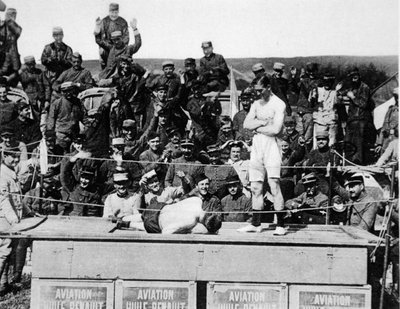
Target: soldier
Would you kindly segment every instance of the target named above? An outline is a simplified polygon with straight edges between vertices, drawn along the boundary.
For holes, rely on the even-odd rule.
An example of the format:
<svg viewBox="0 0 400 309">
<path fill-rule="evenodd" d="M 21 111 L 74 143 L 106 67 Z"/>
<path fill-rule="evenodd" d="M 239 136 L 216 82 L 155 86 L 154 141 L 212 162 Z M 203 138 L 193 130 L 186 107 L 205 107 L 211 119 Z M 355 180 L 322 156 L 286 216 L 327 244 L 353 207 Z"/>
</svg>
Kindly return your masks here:
<svg viewBox="0 0 400 309">
<path fill-rule="evenodd" d="M 8 89 L 6 85 L 6 81 L 4 77 L 0 77 L 0 128 L 4 126 L 5 126 L 18 117 L 18 112 L 17 103 L 8 99 L 7 94 L 8 96 Z"/>
<path fill-rule="evenodd" d="M 393 89 L 393 97 L 396 104 L 389 106 L 389 107 L 385 115 L 384 122 L 381 129 L 376 142 L 376 147 L 375 152 L 378 154 L 383 154 L 386 149 L 391 141 L 395 139 L 395 130 L 398 129 L 399 110 L 398 91 L 398 87 Z"/>
<path fill-rule="evenodd" d="M 96 29 L 99 25 L 100 30 L 99 34 L 102 38 L 104 40 L 110 44 L 114 44 L 112 40 L 111 35 L 114 31 L 121 31 L 121 39 L 126 46 L 129 42 L 129 30 L 127 21 L 123 18 L 119 16 L 119 4 L 115 3 L 110 3 L 109 8 L 109 15 L 100 20 L 100 16 L 96 20 Z M 104 49 L 99 45 L 99 49 L 101 68 L 102 70 L 106 67 L 109 51 Z"/>
<path fill-rule="evenodd" d="M 9 126 L 14 128 L 15 132 L 15 138 L 20 141 L 26 144 L 28 153 L 31 153 L 36 147 L 40 140 L 41 140 L 42 136 L 39 125 L 39 122 L 36 118 L 36 121 L 30 118 L 30 107 L 28 103 L 23 101 L 18 103 L 18 117 L 14 120 L 9 123 Z"/>
<path fill-rule="evenodd" d="M 236 171 L 232 166 L 224 164 L 224 163 L 221 159 L 221 150 L 217 144 L 207 146 L 207 153 L 209 157 L 210 161 L 210 165 L 206 165 L 204 168 L 204 173 L 210 181 L 210 185 L 208 189 L 210 193 L 216 196 L 220 199 L 224 198 L 228 193 L 225 184 L 226 179 L 233 176 L 237 175 Z"/>
<path fill-rule="evenodd" d="M 266 75 L 265 69 L 262 63 L 257 63 L 252 66 L 252 71 L 254 75 L 255 76 L 250 84 L 251 87 L 254 87 L 259 81 L 262 77 Z"/>
<path fill-rule="evenodd" d="M 34 56 L 28 56 L 24 58 L 24 65 L 20 72 L 20 78 L 22 87 L 26 94 L 28 95 L 32 110 L 33 116 L 36 120 L 41 120 L 41 115 L 45 110 L 45 106 L 49 107 L 51 96 L 51 91 L 50 86 L 47 81 L 44 77 L 42 70 L 36 67 L 36 62 Z"/>
<path fill-rule="evenodd" d="M 283 77 L 285 66 L 284 64 L 279 62 L 275 62 L 273 66 L 273 73 L 270 78 L 271 82 L 271 86 L 272 92 L 285 102 L 286 106 L 286 113 L 289 117 L 292 113 L 292 109 L 289 103 L 288 95 L 289 87 L 289 81 L 285 78 Z"/>
<path fill-rule="evenodd" d="M 236 174 L 236 176 L 227 177 L 225 184 L 230 195 L 225 196 L 221 201 L 222 208 L 224 212 L 238 212 L 236 213 L 228 213 L 224 214 L 224 222 L 243 222 L 247 221 L 250 217 L 249 211 L 251 211 L 251 199 L 247 197 L 242 191 L 241 183 L 239 178 Z"/>
<path fill-rule="evenodd" d="M 167 173 L 165 179 L 165 187 L 173 186 L 177 186 L 180 184 L 179 179 L 177 175 L 179 171 L 183 171 L 186 176 L 190 181 L 190 184 L 192 188 L 195 186 L 193 177 L 197 174 L 205 172 L 203 167 L 202 167 L 200 162 L 195 157 L 194 148 L 194 144 L 192 140 L 188 139 L 183 139 L 180 144 L 181 146 L 182 156 L 176 159 L 172 160 L 171 164 L 169 164 Z"/>
<path fill-rule="evenodd" d="M 7 8 L 6 13 L 6 19 L 5 21 L 7 25 L 9 31 L 8 32 L 8 39 L 7 37 L 8 45 L 8 53 L 13 54 L 18 60 L 18 67 L 19 69 L 21 65 L 20 60 L 20 55 L 18 51 L 18 46 L 17 42 L 22 32 L 22 28 L 17 24 L 16 20 L 17 14 L 17 10 L 14 8 Z"/>
<path fill-rule="evenodd" d="M 227 88 L 229 81 L 228 77 L 229 73 L 229 70 L 223 56 L 219 54 L 213 53 L 213 46 L 211 41 L 203 41 L 201 47 L 203 49 L 204 57 L 200 58 L 199 78 L 203 83 L 206 87 L 206 92 L 214 91 L 223 92 Z"/>
<path fill-rule="evenodd" d="M 294 223 L 305 224 L 324 224 L 326 220 L 325 218 L 326 214 L 326 208 L 328 205 L 328 197 L 319 190 L 317 183 L 317 179 L 313 172 L 306 175 L 302 178 L 302 182 L 305 187 L 305 192 L 295 198 L 287 200 L 285 204 L 285 208 L 290 210 L 294 212 L 293 220 L 295 220 Z M 319 208 L 321 209 L 308 210 L 304 210 L 308 208 Z M 297 210 L 302 210 L 298 213 Z"/>
<path fill-rule="evenodd" d="M 185 70 L 183 74 L 185 79 L 185 85 L 186 89 L 190 90 L 192 86 L 192 82 L 198 78 L 199 74 L 198 70 L 196 68 L 196 62 L 194 58 L 186 58 L 184 61 Z"/>
<path fill-rule="evenodd" d="M 19 156 L 18 149 L 10 149 L 2 152 L 2 163 L 0 169 L 0 216 L 1 226 L 3 230 L 7 230 L 20 221 L 23 215 L 29 216 L 32 215 L 31 210 L 25 207 L 22 202 L 22 194 L 17 173 L 19 161 Z M 2 297 L 12 290 L 8 282 L 8 272 L 10 260 L 10 256 L 12 249 L 12 243 L 11 239 L 5 238 L 0 238 L 0 296 Z"/>
<path fill-rule="evenodd" d="M 110 36 L 112 43 L 102 37 L 100 31 L 100 25 L 96 24 L 95 35 L 96 43 L 106 51 L 108 55 L 106 66 L 99 74 L 99 79 L 108 79 L 116 72 L 118 64 L 119 58 L 122 56 L 126 56 L 130 57 L 137 52 L 140 48 L 142 44 L 141 36 L 137 28 L 137 21 L 134 17 L 130 22 L 130 26 L 132 27 L 134 35 L 135 43 L 131 45 L 129 45 L 123 41 L 123 33 L 119 30 L 113 31 Z"/>
<path fill-rule="evenodd" d="M 79 91 L 80 92 L 93 87 L 94 83 L 91 73 L 89 70 L 82 67 L 82 55 L 78 52 L 74 52 L 71 56 L 72 67 L 68 69 L 61 73 L 61 74 L 53 84 L 53 90 L 59 93 L 61 84 L 65 82 L 73 82 Z"/>
<path fill-rule="evenodd" d="M 345 140 L 352 143 L 357 147 L 356 152 L 351 159 L 354 163 L 363 164 L 372 163 L 370 158 L 368 156 L 369 149 L 373 147 L 375 143 L 376 131 L 373 124 L 372 113 L 373 108 L 375 107 L 371 99 L 371 91 L 368 85 L 362 82 L 358 68 L 353 68 L 348 76 L 351 80 L 351 85 L 349 90 L 348 88 L 343 98 L 344 101 L 349 103 L 347 123 L 347 130 Z"/>
<path fill-rule="evenodd" d="M 130 185 L 129 174 L 125 172 L 116 171 L 113 176 L 113 179 L 115 190 L 116 191 L 107 196 L 104 205 L 103 218 L 114 218 L 119 219 L 126 222 L 142 223 L 141 214 L 138 212 L 141 207 L 141 195 L 137 193 L 130 192 L 129 189 Z"/>
<path fill-rule="evenodd" d="M 243 91 L 239 98 L 239 102 L 240 102 L 242 106 L 242 110 L 239 111 L 234 115 L 233 120 L 233 129 L 236 133 L 239 139 L 246 140 L 250 139 L 252 138 L 254 134 L 249 130 L 243 128 L 243 123 L 250 109 L 251 105 L 254 101 L 254 95 L 250 90 L 246 90 L 244 91 Z"/>
<path fill-rule="evenodd" d="M 272 94 L 270 81 L 266 75 L 259 82 L 256 87 L 261 91 L 262 97 L 260 100 L 254 102 L 245 120 L 244 125 L 246 129 L 257 131 L 253 139 L 250 161 L 249 178 L 251 182 L 252 198 L 252 207 L 254 211 L 251 224 L 240 229 L 241 232 L 261 232 L 261 214 L 256 210 L 262 210 L 264 206 L 263 192 L 263 184 L 267 171 L 268 182 L 272 196 L 275 210 L 279 211 L 283 210 L 284 202 L 279 183 L 281 163 L 280 149 L 276 139 L 282 134 L 286 104 L 276 96 Z M 286 230 L 284 227 L 284 214 L 278 211 L 277 215 L 277 226 L 274 235 L 286 235 Z"/>
<path fill-rule="evenodd" d="M 73 174 L 73 168 L 78 159 L 85 159 L 89 157 L 91 153 L 86 153 L 81 151 L 69 158 L 68 162 L 63 167 L 61 174 L 61 182 L 66 196 L 65 200 L 72 202 L 66 205 L 64 211 L 64 215 L 75 216 L 94 216 L 98 217 L 102 215 L 102 210 L 100 205 L 101 199 L 100 191 L 95 182 L 95 171 L 92 167 L 84 166 L 82 167 L 79 174 L 79 178 L 78 182 Z M 99 206 L 85 205 L 86 204 L 94 204 Z"/>
<path fill-rule="evenodd" d="M 105 195 L 110 192 L 114 189 L 113 180 L 113 176 L 116 170 L 121 168 L 125 170 L 129 175 L 131 182 L 131 188 L 134 193 L 139 189 L 139 181 L 142 175 L 142 169 L 140 165 L 135 162 L 131 162 L 135 159 L 129 153 L 125 152 L 125 142 L 123 138 L 113 138 L 111 144 L 111 151 L 110 160 L 105 160 L 101 165 L 98 170 L 98 181 L 102 188 L 102 194 Z"/>
<path fill-rule="evenodd" d="M 62 72 L 68 69 L 72 66 L 71 63 L 72 49 L 67 45 L 63 42 L 64 33 L 62 27 L 54 27 L 52 33 L 54 40 L 55 41 L 45 46 L 41 56 L 41 63 L 45 66 L 46 70 L 45 73 L 46 77 L 50 83 L 52 85 Z"/>
<path fill-rule="evenodd" d="M 79 133 L 79 121 L 83 120 L 84 113 L 82 104 L 77 97 L 78 94 L 76 85 L 71 82 L 66 82 L 61 85 L 62 96 L 51 104 L 47 124 L 47 130 L 55 130 L 57 137 L 57 143 L 63 148 L 65 152 L 68 152 L 73 137 Z"/>
</svg>

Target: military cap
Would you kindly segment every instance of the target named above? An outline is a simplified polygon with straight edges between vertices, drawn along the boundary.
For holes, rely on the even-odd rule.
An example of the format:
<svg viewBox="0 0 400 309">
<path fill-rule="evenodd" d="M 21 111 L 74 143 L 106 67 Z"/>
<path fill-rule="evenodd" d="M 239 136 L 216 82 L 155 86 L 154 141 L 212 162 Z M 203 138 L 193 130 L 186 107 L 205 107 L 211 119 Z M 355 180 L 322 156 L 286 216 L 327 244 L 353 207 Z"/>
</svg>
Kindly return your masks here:
<svg viewBox="0 0 400 309">
<path fill-rule="evenodd" d="M 67 82 L 62 83 L 60 87 L 61 91 L 64 91 L 69 90 L 75 88 L 75 84 L 73 82 L 69 81 Z"/>
<path fill-rule="evenodd" d="M 360 75 L 359 69 L 357 67 L 353 67 L 348 74 L 348 77 L 351 77 L 355 75 Z"/>
<path fill-rule="evenodd" d="M 53 130 L 46 130 L 45 135 L 45 139 L 48 140 L 55 140 L 56 138 L 56 132 Z"/>
<path fill-rule="evenodd" d="M 0 76 L 0 87 L 3 86 L 1 87 L 6 87 L 7 85 L 7 80 L 4 76 Z"/>
<path fill-rule="evenodd" d="M 194 175 L 193 179 L 195 183 L 196 184 L 197 184 L 201 181 L 206 180 L 204 179 L 208 179 L 208 177 L 203 173 L 198 173 Z"/>
<path fill-rule="evenodd" d="M 95 170 L 93 168 L 89 167 L 85 167 L 84 170 L 83 168 L 80 174 L 80 177 L 91 179 L 92 178 L 95 176 Z"/>
<path fill-rule="evenodd" d="M 31 55 L 29 56 L 24 57 L 24 62 L 25 64 L 30 63 L 35 63 L 35 57 Z"/>
<path fill-rule="evenodd" d="M 306 71 L 310 73 L 314 73 L 318 71 L 319 64 L 317 63 L 312 62 L 308 62 L 306 65 Z"/>
<path fill-rule="evenodd" d="M 230 175 L 226 180 L 226 184 L 229 184 L 240 183 L 240 180 L 238 175 L 236 174 L 234 175 Z"/>
<path fill-rule="evenodd" d="M 175 135 L 175 134 L 179 134 L 180 136 L 179 129 L 177 127 L 171 126 L 172 127 L 168 127 L 166 130 L 166 134 L 167 132 L 168 137 L 171 137 Z"/>
<path fill-rule="evenodd" d="M 114 31 L 111 33 L 111 38 L 115 38 L 122 37 L 122 32 L 118 30 Z"/>
<path fill-rule="evenodd" d="M 279 62 L 275 62 L 273 66 L 273 70 L 283 71 L 285 69 L 285 65 L 284 64 Z"/>
<path fill-rule="evenodd" d="M 239 141 L 232 141 L 227 145 L 231 148 L 234 147 L 238 147 L 242 148 L 243 146 L 243 142 L 238 140 Z"/>
<path fill-rule="evenodd" d="M 317 131 L 315 136 L 317 139 L 320 138 L 329 139 L 329 132 L 327 131 L 319 131 L 318 133 Z"/>
<path fill-rule="evenodd" d="M 317 179 L 314 173 L 310 173 L 306 175 L 302 178 L 303 185 L 315 184 L 317 181 Z"/>
<path fill-rule="evenodd" d="M 195 65 L 196 63 L 194 58 L 187 58 L 184 60 L 184 64 L 185 66 L 188 65 L 193 65 L 193 64 Z"/>
<path fill-rule="evenodd" d="M 161 117 L 167 117 L 169 113 L 168 112 L 166 108 L 161 108 L 158 112 L 158 116 Z"/>
<path fill-rule="evenodd" d="M 156 138 L 159 138 L 160 136 L 160 134 L 154 131 L 150 131 L 152 132 L 149 132 L 148 137 L 148 141 L 150 141 Z"/>
<path fill-rule="evenodd" d="M 110 3 L 109 7 L 109 11 L 118 11 L 119 9 L 119 4 L 117 3 Z"/>
<path fill-rule="evenodd" d="M 82 60 L 82 55 L 78 52 L 74 52 L 72 55 L 73 58 L 78 58 L 78 59 Z"/>
<path fill-rule="evenodd" d="M 201 48 L 206 48 L 211 47 L 213 46 L 211 41 L 203 41 L 201 45 Z"/>
<path fill-rule="evenodd" d="M 174 67 L 174 63 L 172 61 L 168 60 L 164 61 L 162 64 L 162 68 L 169 66 L 170 66 Z"/>
<path fill-rule="evenodd" d="M 257 72 L 263 70 L 264 70 L 264 68 L 262 64 L 263 63 L 257 63 L 252 66 L 252 70 L 253 72 Z"/>
<path fill-rule="evenodd" d="M 148 180 L 158 176 L 157 172 L 153 169 L 154 170 L 151 170 L 143 175 L 142 178 L 144 178 Z"/>
<path fill-rule="evenodd" d="M 113 181 L 116 182 L 124 182 L 129 181 L 129 174 L 125 172 L 124 173 L 118 172 L 113 174 Z"/>
<path fill-rule="evenodd" d="M 181 146 L 192 146 L 192 147 L 194 146 L 194 142 L 190 139 L 188 138 L 186 138 L 181 141 Z"/>
<path fill-rule="evenodd" d="M 207 153 L 211 154 L 210 153 L 220 152 L 220 147 L 216 144 L 211 145 L 207 146 Z"/>
<path fill-rule="evenodd" d="M 9 126 L 5 126 L 1 128 L 1 133 L 0 135 L 3 136 L 13 136 L 15 133 L 15 131 L 13 127 Z"/>
<path fill-rule="evenodd" d="M 7 14 L 16 14 L 17 12 L 18 11 L 14 8 L 7 8 L 6 13 Z"/>
<path fill-rule="evenodd" d="M 63 30 L 62 27 L 56 26 L 58 27 L 53 27 L 52 32 L 53 35 L 62 34 L 63 34 Z"/>
<path fill-rule="evenodd" d="M 117 138 L 113 138 L 112 141 L 112 146 L 123 145 L 125 145 L 125 141 L 124 138 L 118 137 Z"/>
<path fill-rule="evenodd" d="M 326 72 L 325 74 L 324 72 L 323 79 L 326 81 L 330 81 L 335 80 L 335 76 L 330 72 Z"/>
<path fill-rule="evenodd" d="M 18 111 L 21 111 L 26 108 L 28 108 L 31 106 L 25 101 L 22 100 L 17 103 L 17 107 Z"/>
<path fill-rule="evenodd" d="M 163 90 L 168 91 L 168 86 L 165 84 L 160 84 L 156 87 L 156 91 L 160 91 Z"/>
<path fill-rule="evenodd" d="M 73 138 L 73 142 L 79 144 L 83 144 L 86 140 L 86 136 L 83 134 L 79 134 L 77 135 Z"/>
<path fill-rule="evenodd" d="M 346 186 L 350 185 L 351 184 L 362 184 L 364 183 L 364 179 L 362 174 L 360 173 L 355 173 L 347 178 L 344 184 Z"/>
<path fill-rule="evenodd" d="M 287 125 L 292 124 L 296 124 L 296 121 L 294 117 L 292 116 L 285 116 L 284 120 L 284 124 Z"/>
<path fill-rule="evenodd" d="M 392 92 L 394 96 L 395 95 L 398 95 L 398 87 L 397 87 L 395 88 L 394 88 Z"/>
<path fill-rule="evenodd" d="M 122 126 L 123 128 L 127 128 L 136 127 L 136 121 L 132 119 L 127 119 L 123 121 Z"/>
</svg>

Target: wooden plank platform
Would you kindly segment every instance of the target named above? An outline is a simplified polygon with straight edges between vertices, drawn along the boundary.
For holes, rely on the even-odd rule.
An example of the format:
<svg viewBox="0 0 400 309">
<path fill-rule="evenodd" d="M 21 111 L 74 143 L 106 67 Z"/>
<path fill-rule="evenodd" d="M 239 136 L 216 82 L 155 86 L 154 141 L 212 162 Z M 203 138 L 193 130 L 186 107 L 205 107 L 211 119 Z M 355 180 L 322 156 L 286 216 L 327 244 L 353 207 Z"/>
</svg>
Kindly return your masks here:
<svg viewBox="0 0 400 309">
<path fill-rule="evenodd" d="M 281 245 L 328 246 L 370 247 L 375 246 L 378 240 L 377 237 L 365 231 L 349 226 L 321 225 L 312 225 L 304 226 L 296 225 L 290 226 L 287 235 L 283 236 L 273 236 L 274 226 L 263 225 L 264 229 L 262 233 L 240 233 L 236 230 L 247 223 L 238 223 L 224 222 L 222 227 L 217 235 L 201 235 L 195 234 L 175 235 L 149 234 L 143 231 L 128 230 L 117 230 L 111 232 L 116 225 L 105 219 L 99 218 L 75 217 L 65 217 L 49 216 L 47 219 L 37 226 L 29 230 L 18 232 L 16 226 L 12 230 L 0 232 L 0 235 L 11 237 L 25 237 L 40 240 L 63 240 L 67 241 L 76 240 L 114 242 L 141 242 L 196 243 L 237 244 L 248 245 Z"/>
</svg>

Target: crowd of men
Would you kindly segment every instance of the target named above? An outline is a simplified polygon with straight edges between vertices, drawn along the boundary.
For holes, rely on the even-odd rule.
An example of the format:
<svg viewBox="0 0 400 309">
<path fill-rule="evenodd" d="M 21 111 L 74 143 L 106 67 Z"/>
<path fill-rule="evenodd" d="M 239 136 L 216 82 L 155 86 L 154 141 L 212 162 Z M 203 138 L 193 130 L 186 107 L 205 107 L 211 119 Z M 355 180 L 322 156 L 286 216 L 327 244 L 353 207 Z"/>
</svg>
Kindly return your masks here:
<svg viewBox="0 0 400 309">
<path fill-rule="evenodd" d="M 377 131 L 373 125 L 371 90 L 363 81 L 358 68 L 352 68 L 346 81 L 337 81 L 332 72 L 320 72 L 318 63 L 308 63 L 299 70 L 293 67 L 287 72 L 283 63 L 274 63 L 271 75 L 261 63 L 253 64 L 254 79 L 239 96 L 241 110 L 232 117 L 223 114 L 219 95 L 229 87 L 229 70 L 223 55 L 214 53 L 212 42 L 206 41 L 201 44 L 204 55 L 198 63 L 192 58 L 184 59 L 184 69 L 175 70 L 174 61 L 162 62 L 162 75 L 155 75 L 131 58 L 143 45 L 136 18 L 128 22 L 119 15 L 119 5 L 113 2 L 109 7 L 109 16 L 95 21 L 94 40 L 99 47 L 102 71 L 95 77 L 82 66 L 82 55 L 63 42 L 63 28 L 54 27 L 52 33 L 54 41 L 44 47 L 41 59 L 44 71 L 37 67 L 34 56 L 25 56 L 21 65 L 17 45 L 22 29 L 16 22 L 16 9 L 8 9 L 5 21 L 0 21 L 0 126 L 2 158 L 0 173 L 0 218 L 5 226 L 13 225 L 26 216 L 45 215 L 94 216 L 108 218 L 121 224 L 154 233 L 218 232 L 222 221 L 251 222 L 244 232 L 259 232 L 263 217 L 257 210 L 277 210 L 278 236 L 286 233 L 283 221 L 293 223 L 325 223 L 329 196 L 338 204 L 360 203 L 344 212 L 331 213 L 329 224 L 349 224 L 373 232 L 376 214 L 383 208 L 366 190 L 362 174 L 345 175 L 332 167 L 343 163 L 344 158 L 333 154 L 333 150 L 342 150 L 348 160 L 359 165 L 375 164 L 382 166 L 398 159 L 398 87 L 392 91 L 396 102 L 387 112 L 382 129 Z M 27 244 L 25 240 L 13 245 L 10 239 L 1 239 L 0 250 L 0 295 L 8 292 L 6 273 L 12 248 L 17 252 L 14 265 L 14 282 L 20 281 Z M 40 182 L 39 142 L 43 137 L 46 143 L 48 156 L 48 169 Z M 81 92 L 103 88 L 101 100 L 95 107 L 85 104 Z M 20 85 L 29 101 L 10 99 L 9 90 Z M 274 114 L 260 117 L 263 106 L 274 101 Z M 263 157 L 261 166 L 254 167 L 255 155 L 251 155 L 255 148 Z M 249 170 L 258 168 L 257 177 L 249 177 Z M 134 33 L 133 44 L 129 35 L 129 26 Z M 266 142 L 258 136 L 268 135 Z M 278 164 L 278 169 L 272 169 L 270 165 Z"/>
</svg>

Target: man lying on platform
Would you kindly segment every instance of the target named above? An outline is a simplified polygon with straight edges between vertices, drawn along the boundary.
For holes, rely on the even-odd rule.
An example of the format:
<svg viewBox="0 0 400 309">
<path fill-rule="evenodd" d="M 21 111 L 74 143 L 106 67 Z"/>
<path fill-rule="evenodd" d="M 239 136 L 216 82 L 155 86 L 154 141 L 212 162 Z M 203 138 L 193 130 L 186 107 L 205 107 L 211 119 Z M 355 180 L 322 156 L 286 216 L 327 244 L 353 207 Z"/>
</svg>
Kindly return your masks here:
<svg viewBox="0 0 400 309">
<path fill-rule="evenodd" d="M 144 227 L 148 233 L 178 234 L 195 233 L 216 233 L 221 226 L 221 217 L 218 215 L 213 215 L 207 214 L 203 209 L 203 200 L 201 196 L 208 193 L 204 188 L 203 182 L 210 181 L 204 176 L 195 178 L 196 186 L 196 191 L 200 195 L 191 197 L 178 201 L 177 199 L 187 192 L 189 183 L 184 174 L 178 172 L 179 176 L 182 180 L 183 187 L 169 187 L 162 189 L 156 173 L 153 171 L 144 175 L 141 182 L 150 192 L 146 194 L 145 198 L 146 202 L 146 209 L 143 214 Z M 174 191 L 181 194 L 170 194 L 165 190 Z"/>
</svg>

